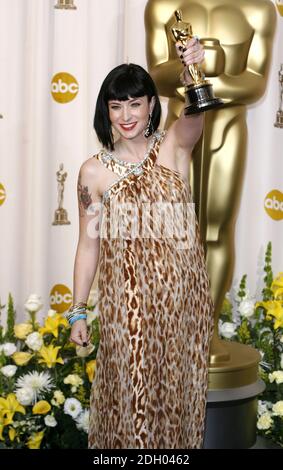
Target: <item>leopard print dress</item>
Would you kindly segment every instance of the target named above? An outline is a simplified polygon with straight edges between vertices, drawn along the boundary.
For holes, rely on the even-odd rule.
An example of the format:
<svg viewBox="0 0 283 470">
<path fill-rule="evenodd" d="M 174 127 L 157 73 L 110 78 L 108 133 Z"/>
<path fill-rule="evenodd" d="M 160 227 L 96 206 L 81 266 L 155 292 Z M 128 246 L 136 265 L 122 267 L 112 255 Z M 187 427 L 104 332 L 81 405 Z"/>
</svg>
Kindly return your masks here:
<svg viewBox="0 0 283 470">
<path fill-rule="evenodd" d="M 209 291 L 209 283 L 189 186 L 179 173 L 157 163 L 158 150 L 165 133 L 157 131 L 152 138 L 150 147 L 144 159 L 138 163 L 124 162 L 103 150 L 94 157 L 117 175 L 117 179 L 104 194 L 101 227 L 99 274 L 99 305 L 100 341 L 96 361 L 96 372 L 91 393 L 89 438 L 89 449 L 186 449 L 201 448 L 203 441 L 208 371 L 209 345 L 213 328 L 213 306 Z"/>
</svg>

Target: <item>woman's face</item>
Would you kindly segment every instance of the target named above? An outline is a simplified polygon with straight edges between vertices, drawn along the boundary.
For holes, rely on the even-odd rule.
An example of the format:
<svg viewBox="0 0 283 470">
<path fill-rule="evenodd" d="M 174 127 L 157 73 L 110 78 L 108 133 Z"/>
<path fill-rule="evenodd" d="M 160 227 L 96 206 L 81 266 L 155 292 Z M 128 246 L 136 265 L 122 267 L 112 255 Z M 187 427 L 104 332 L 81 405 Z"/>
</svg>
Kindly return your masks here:
<svg viewBox="0 0 283 470">
<path fill-rule="evenodd" d="M 122 137 L 126 139 L 133 139 L 141 134 L 147 126 L 149 115 L 152 110 L 154 103 L 154 97 L 149 104 L 147 95 L 142 97 L 134 98 L 129 98 L 128 100 L 124 101 L 111 100 L 108 102 L 109 116 L 111 123 L 114 128 L 120 135 Z"/>
</svg>

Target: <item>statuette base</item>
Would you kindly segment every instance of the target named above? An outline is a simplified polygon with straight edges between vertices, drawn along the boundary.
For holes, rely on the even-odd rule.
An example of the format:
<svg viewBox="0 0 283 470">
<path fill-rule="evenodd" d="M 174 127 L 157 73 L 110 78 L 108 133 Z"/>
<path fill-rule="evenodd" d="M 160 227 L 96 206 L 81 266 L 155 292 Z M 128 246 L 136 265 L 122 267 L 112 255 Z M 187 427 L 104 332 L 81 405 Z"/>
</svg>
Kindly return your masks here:
<svg viewBox="0 0 283 470">
<path fill-rule="evenodd" d="M 185 100 L 186 104 L 184 112 L 186 116 L 187 115 L 195 114 L 207 111 L 211 109 L 223 106 L 223 102 L 220 98 L 216 98 L 214 95 L 212 85 L 208 81 L 207 83 L 196 85 L 192 84 L 185 88 Z"/>
<path fill-rule="evenodd" d="M 70 221 L 68 221 L 68 217 L 67 212 L 65 209 L 61 208 L 56 210 L 54 216 L 54 220 L 52 224 L 53 225 L 66 225 L 70 224 Z"/>
<path fill-rule="evenodd" d="M 279 128 L 283 128 L 283 111 L 278 111 L 276 115 L 276 122 L 274 124 L 275 127 Z"/>
</svg>

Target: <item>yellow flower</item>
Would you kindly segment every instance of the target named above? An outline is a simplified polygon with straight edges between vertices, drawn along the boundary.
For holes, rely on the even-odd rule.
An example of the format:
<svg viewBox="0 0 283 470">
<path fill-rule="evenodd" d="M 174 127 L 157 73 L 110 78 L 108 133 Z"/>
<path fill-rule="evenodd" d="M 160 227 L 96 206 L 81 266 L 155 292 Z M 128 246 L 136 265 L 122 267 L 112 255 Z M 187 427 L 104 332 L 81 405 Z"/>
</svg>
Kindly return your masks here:
<svg viewBox="0 0 283 470">
<path fill-rule="evenodd" d="M 56 365 L 56 363 L 64 364 L 64 362 L 62 358 L 57 358 L 58 351 L 62 348 L 59 346 L 55 347 L 52 345 L 48 345 L 50 346 L 44 346 L 40 349 L 39 354 L 39 355 L 43 358 L 38 360 L 39 363 L 44 363 L 46 364 L 48 368 L 50 368 Z"/>
<path fill-rule="evenodd" d="M 12 424 L 13 420 L 9 418 L 5 418 L 1 410 L 0 412 L 0 440 L 5 440 L 3 436 L 3 433 L 4 427 L 10 424 Z"/>
<path fill-rule="evenodd" d="M 10 393 L 7 397 L 6 399 L 2 397 L 0 397 L 0 415 L 7 418 L 8 420 L 12 420 L 14 415 L 14 413 L 19 412 L 23 414 L 25 414 L 25 408 L 21 405 L 20 404 L 16 398 L 16 394 Z"/>
<path fill-rule="evenodd" d="M 19 339 L 25 339 L 29 333 L 30 334 L 33 330 L 33 328 L 31 324 L 29 323 L 22 323 L 14 325 L 14 332 L 15 336 Z"/>
<path fill-rule="evenodd" d="M 31 437 L 28 439 L 27 443 L 27 447 L 30 449 L 39 449 L 41 444 L 41 442 L 44 436 L 44 431 L 40 431 L 42 432 L 33 433 Z"/>
<path fill-rule="evenodd" d="M 279 370 L 277 370 L 270 373 L 269 372 L 268 376 L 270 383 L 271 383 L 275 381 L 278 385 L 283 383 L 283 371 Z"/>
<path fill-rule="evenodd" d="M 34 405 L 32 410 L 33 414 L 45 414 L 49 412 L 51 408 L 51 406 L 47 401 L 43 400 L 42 400 L 40 401 L 39 401 Z"/>
<path fill-rule="evenodd" d="M 64 383 L 66 384 L 70 384 L 74 386 L 78 387 L 78 386 L 83 384 L 83 380 L 76 374 L 70 374 L 64 379 Z"/>
<path fill-rule="evenodd" d="M 270 427 L 273 423 L 273 421 L 271 417 L 270 413 L 266 412 L 267 413 L 262 414 L 258 420 L 257 423 L 257 428 L 261 430 L 266 430 L 270 428 Z"/>
<path fill-rule="evenodd" d="M 8 433 L 10 441 L 13 442 L 15 438 L 16 434 L 16 430 L 12 427 L 9 427 L 9 429 Z"/>
<path fill-rule="evenodd" d="M 272 410 L 274 414 L 274 415 L 278 416 L 283 417 L 283 400 L 279 400 L 281 401 L 278 401 L 273 405 Z"/>
<path fill-rule="evenodd" d="M 12 357 L 15 363 L 19 366 L 21 366 L 25 365 L 29 362 L 33 355 L 27 352 L 16 352 L 10 357 Z"/>
<path fill-rule="evenodd" d="M 273 281 L 271 286 L 271 290 L 273 291 L 275 299 L 283 297 L 283 272 L 280 272 Z"/>
<path fill-rule="evenodd" d="M 96 367 L 96 360 L 92 360 L 86 363 L 86 370 L 90 383 L 92 383 L 94 378 Z"/>
<path fill-rule="evenodd" d="M 53 398 L 54 402 L 58 405 L 60 405 L 64 403 L 65 401 L 65 397 L 63 393 L 59 390 L 55 390 L 57 391 L 54 391 Z"/>
<path fill-rule="evenodd" d="M 282 302 L 275 300 L 273 301 L 259 302 L 255 305 L 264 307 L 266 311 L 266 319 L 269 320 L 273 317 L 275 318 L 274 326 L 274 330 L 280 327 L 283 327 L 283 309 Z"/>
<path fill-rule="evenodd" d="M 39 329 L 39 333 L 43 335 L 46 333 L 48 334 L 52 334 L 56 339 L 58 336 L 58 329 L 59 325 L 62 325 L 66 327 L 68 326 L 68 322 L 67 321 L 62 315 L 58 314 L 57 314 L 53 316 L 48 316 L 45 320 L 45 325 Z"/>
</svg>

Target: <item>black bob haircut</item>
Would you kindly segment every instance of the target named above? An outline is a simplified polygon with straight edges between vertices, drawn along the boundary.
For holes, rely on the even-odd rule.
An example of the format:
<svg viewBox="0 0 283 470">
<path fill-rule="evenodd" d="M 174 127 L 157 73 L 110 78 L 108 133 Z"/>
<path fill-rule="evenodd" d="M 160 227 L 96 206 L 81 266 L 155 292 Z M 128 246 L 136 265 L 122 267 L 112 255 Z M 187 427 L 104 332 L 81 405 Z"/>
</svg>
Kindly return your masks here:
<svg viewBox="0 0 283 470">
<path fill-rule="evenodd" d="M 154 95 L 155 99 L 155 104 L 152 113 L 152 121 L 153 133 L 158 127 L 160 122 L 161 112 L 161 107 L 155 84 L 148 72 L 140 66 L 135 64 L 123 64 L 116 67 L 108 74 L 102 84 L 97 100 L 94 121 L 94 128 L 100 141 L 104 147 L 110 150 L 114 150 L 114 141 L 108 107 L 108 100 L 126 101 L 130 98 L 135 98 L 143 96 L 147 96 L 149 102 Z"/>
</svg>

